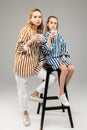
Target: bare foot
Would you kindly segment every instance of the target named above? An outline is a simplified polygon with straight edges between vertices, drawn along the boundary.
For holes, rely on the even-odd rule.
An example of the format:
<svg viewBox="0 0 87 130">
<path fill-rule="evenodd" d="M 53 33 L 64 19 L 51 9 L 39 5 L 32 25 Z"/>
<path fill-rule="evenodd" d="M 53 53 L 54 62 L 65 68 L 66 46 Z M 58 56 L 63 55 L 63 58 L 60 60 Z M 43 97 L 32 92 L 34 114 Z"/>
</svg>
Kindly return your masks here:
<svg viewBox="0 0 87 130">
<path fill-rule="evenodd" d="M 39 95 L 39 93 L 35 90 L 31 95 L 34 97 Z"/>
</svg>

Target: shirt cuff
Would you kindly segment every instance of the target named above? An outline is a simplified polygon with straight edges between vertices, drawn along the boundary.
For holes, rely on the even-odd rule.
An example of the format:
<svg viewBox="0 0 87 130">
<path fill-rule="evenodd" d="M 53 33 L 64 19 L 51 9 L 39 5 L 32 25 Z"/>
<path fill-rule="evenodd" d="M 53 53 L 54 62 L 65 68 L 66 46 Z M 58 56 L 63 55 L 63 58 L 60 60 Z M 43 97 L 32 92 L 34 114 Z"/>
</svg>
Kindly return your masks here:
<svg viewBox="0 0 87 130">
<path fill-rule="evenodd" d="M 48 47 L 51 51 L 52 50 L 52 46 L 49 47 L 46 43 L 47 49 Z"/>
</svg>

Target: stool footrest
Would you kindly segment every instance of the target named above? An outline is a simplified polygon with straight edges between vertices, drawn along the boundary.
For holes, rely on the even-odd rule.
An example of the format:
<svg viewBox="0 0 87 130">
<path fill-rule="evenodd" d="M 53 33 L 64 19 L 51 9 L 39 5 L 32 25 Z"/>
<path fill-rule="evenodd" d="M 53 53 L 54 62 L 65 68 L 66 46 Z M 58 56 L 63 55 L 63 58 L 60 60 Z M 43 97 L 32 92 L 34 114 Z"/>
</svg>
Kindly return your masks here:
<svg viewBox="0 0 87 130">
<path fill-rule="evenodd" d="M 59 98 L 56 96 L 49 96 L 45 98 L 47 99 L 45 100 L 54 100 Z M 44 98 L 43 96 L 42 98 Z"/>
<path fill-rule="evenodd" d="M 46 107 L 45 110 L 56 110 L 67 109 L 69 107 L 65 106 L 49 106 L 51 107 Z"/>
</svg>

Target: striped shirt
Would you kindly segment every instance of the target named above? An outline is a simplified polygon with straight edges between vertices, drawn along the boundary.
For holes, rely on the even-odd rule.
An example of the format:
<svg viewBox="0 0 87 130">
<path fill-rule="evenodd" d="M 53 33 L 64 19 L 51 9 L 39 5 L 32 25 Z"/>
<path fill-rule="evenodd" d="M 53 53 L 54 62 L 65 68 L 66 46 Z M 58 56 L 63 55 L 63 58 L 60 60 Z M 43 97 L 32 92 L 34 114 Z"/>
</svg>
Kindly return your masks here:
<svg viewBox="0 0 87 130">
<path fill-rule="evenodd" d="M 51 67 L 55 70 L 59 68 L 61 64 L 65 64 L 63 65 L 68 66 L 70 64 L 71 64 L 67 59 L 64 63 L 61 59 L 61 58 L 64 54 L 66 57 L 70 57 L 69 53 L 68 52 L 66 44 L 63 39 L 61 35 L 59 34 L 57 34 L 54 38 L 53 37 L 51 41 L 51 45 L 52 46 L 48 47 L 47 42 L 48 37 L 50 33 L 51 32 L 47 32 L 44 36 L 42 42 L 42 47 L 43 53 L 45 57 L 46 63 L 50 65 L 51 65 Z"/>
<path fill-rule="evenodd" d="M 41 66 L 40 67 L 39 63 L 44 60 L 44 57 L 41 50 L 41 43 L 31 43 L 31 45 L 29 46 L 26 44 L 25 43 L 31 38 L 29 37 L 33 37 L 33 34 L 31 30 L 29 29 L 31 28 L 24 27 L 20 32 L 18 41 L 16 47 L 15 51 L 14 64 L 14 73 L 20 76 L 21 77 L 27 77 L 32 76 L 36 74 L 38 74 L 39 70 L 40 72 Z"/>
</svg>

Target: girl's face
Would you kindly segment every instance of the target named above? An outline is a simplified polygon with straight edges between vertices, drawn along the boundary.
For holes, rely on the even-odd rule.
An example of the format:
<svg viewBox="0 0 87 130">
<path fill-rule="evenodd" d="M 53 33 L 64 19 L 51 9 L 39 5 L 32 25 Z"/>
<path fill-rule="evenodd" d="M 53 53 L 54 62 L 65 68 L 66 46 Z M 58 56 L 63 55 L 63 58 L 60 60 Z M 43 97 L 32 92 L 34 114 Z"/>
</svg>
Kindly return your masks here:
<svg viewBox="0 0 87 130">
<path fill-rule="evenodd" d="M 50 18 L 47 24 L 47 26 L 49 29 L 49 31 L 56 30 L 58 25 L 58 22 L 56 18 Z"/>
<path fill-rule="evenodd" d="M 31 20 L 33 24 L 37 27 L 41 25 L 42 21 L 42 16 L 40 12 L 38 11 L 36 11 L 32 13 L 32 15 Z"/>
</svg>

